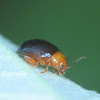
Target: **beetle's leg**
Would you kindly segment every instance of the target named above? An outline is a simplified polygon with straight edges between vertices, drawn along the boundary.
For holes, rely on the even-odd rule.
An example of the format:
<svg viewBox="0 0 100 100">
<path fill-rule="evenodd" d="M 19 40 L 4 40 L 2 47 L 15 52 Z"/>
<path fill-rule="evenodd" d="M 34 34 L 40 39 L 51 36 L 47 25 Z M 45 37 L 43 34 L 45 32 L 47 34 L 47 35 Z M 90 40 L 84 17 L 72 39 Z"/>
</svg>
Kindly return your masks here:
<svg viewBox="0 0 100 100">
<path fill-rule="evenodd" d="M 53 73 L 56 73 L 56 70 L 55 72 L 56 68 L 53 68 Z"/>
<path fill-rule="evenodd" d="M 38 62 L 36 63 L 34 64 L 36 65 L 31 65 L 31 67 L 39 66 L 39 62 Z"/>
<path fill-rule="evenodd" d="M 53 73 L 58 74 L 58 72 L 56 70 L 55 72 L 56 68 L 53 68 Z"/>
<path fill-rule="evenodd" d="M 27 61 L 27 63 L 32 64 L 34 64 L 30 66 L 32 67 L 39 66 L 39 62 L 38 62 L 33 58 L 28 56 L 24 56 L 25 61 Z"/>
<path fill-rule="evenodd" d="M 65 75 L 59 72 L 63 77 Z"/>
<path fill-rule="evenodd" d="M 47 66 L 44 72 L 40 72 L 43 73 L 44 73 L 48 71 L 49 66 Z"/>
<path fill-rule="evenodd" d="M 41 58 L 40 63 L 41 65 L 45 65 L 47 63 L 42 59 Z"/>
</svg>

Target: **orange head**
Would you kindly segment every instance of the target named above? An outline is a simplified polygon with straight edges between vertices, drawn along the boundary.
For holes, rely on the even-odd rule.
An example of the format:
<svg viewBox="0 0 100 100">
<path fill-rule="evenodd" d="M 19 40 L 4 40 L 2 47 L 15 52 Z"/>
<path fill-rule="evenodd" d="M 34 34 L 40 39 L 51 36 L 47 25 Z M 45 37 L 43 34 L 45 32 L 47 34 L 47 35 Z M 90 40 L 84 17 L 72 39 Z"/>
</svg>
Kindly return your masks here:
<svg viewBox="0 0 100 100">
<path fill-rule="evenodd" d="M 53 53 L 55 54 L 51 57 L 52 65 L 53 67 L 57 69 L 59 73 L 63 75 L 64 73 L 65 75 L 65 70 L 66 72 L 67 68 L 73 67 L 72 66 L 82 59 L 87 59 L 85 58 L 87 57 L 83 56 L 79 58 L 73 63 L 69 66 L 66 64 L 68 63 L 65 56 L 64 57 L 64 53 L 63 55 L 60 51 L 56 51 L 56 53 Z"/>
<path fill-rule="evenodd" d="M 67 65 L 66 56 L 65 58 L 64 54 L 59 51 L 57 51 L 51 58 L 52 63 L 53 67 L 57 69 L 60 74 L 64 74 L 67 69 Z"/>
</svg>

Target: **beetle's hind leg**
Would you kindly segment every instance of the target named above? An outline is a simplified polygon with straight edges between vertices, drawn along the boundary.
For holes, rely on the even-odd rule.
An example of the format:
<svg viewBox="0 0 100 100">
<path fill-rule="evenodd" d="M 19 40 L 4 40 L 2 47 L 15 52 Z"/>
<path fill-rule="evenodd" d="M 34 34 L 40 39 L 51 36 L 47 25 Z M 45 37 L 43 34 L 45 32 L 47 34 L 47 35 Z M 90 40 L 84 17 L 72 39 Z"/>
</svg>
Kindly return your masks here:
<svg viewBox="0 0 100 100">
<path fill-rule="evenodd" d="M 26 56 L 24 56 L 24 60 L 28 62 L 26 63 L 32 64 L 31 67 L 39 66 L 39 62 L 32 57 Z"/>
<path fill-rule="evenodd" d="M 39 66 L 39 62 L 38 62 L 33 65 L 30 66 L 32 67 Z"/>
</svg>

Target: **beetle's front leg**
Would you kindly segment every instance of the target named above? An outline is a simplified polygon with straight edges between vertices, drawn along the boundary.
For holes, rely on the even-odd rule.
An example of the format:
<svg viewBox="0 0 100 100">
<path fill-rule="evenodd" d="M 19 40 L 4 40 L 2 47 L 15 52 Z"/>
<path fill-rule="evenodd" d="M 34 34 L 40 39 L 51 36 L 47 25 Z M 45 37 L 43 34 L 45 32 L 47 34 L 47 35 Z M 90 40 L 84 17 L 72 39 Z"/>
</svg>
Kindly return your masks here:
<svg viewBox="0 0 100 100">
<path fill-rule="evenodd" d="M 44 72 L 40 72 L 43 73 L 44 73 L 48 71 L 49 66 L 47 66 Z"/>
<path fill-rule="evenodd" d="M 58 71 L 56 71 L 56 68 L 53 68 L 53 73 L 58 74 Z"/>
</svg>

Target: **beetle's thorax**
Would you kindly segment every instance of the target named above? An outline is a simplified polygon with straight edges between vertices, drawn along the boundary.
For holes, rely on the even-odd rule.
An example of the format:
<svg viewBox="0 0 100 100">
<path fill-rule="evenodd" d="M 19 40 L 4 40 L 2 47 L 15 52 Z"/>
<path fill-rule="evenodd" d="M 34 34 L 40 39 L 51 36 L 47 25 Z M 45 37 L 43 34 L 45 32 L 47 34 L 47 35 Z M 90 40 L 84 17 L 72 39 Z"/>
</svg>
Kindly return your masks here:
<svg viewBox="0 0 100 100">
<path fill-rule="evenodd" d="M 58 70 L 60 70 L 60 66 L 63 65 L 65 70 L 66 66 L 67 68 L 66 58 L 63 53 L 62 53 L 59 51 L 58 51 L 51 57 L 52 65 Z"/>
</svg>

